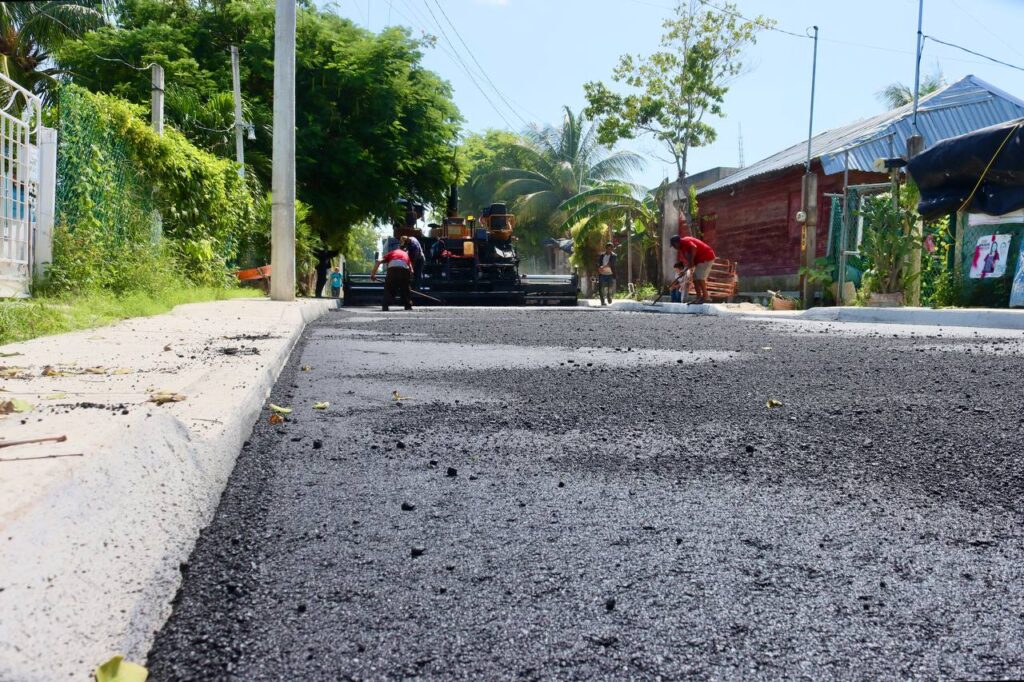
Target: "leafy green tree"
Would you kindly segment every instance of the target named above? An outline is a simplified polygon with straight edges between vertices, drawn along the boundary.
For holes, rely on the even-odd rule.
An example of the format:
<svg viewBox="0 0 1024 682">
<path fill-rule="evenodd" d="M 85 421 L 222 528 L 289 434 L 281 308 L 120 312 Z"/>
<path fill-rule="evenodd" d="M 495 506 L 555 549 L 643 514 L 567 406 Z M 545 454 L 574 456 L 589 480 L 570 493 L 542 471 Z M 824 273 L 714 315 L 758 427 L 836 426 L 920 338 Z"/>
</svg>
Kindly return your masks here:
<svg viewBox="0 0 1024 682">
<path fill-rule="evenodd" d="M 595 235 L 603 236 L 609 229 L 616 232 L 625 227 L 628 222 L 634 236 L 644 248 L 652 245 L 660 219 L 660 188 L 648 190 L 633 184 L 617 182 L 609 182 L 581 192 L 564 202 L 560 208 L 566 215 L 560 231 L 572 235 L 574 243 L 574 261 L 588 272 L 592 271 L 602 239 L 596 239 Z"/>
<path fill-rule="evenodd" d="M 599 120 L 600 142 L 607 144 L 648 134 L 660 143 L 674 161 L 680 181 L 685 178 L 690 149 L 714 143 L 717 132 L 707 120 L 708 116 L 724 116 L 723 103 L 731 81 L 743 71 L 742 52 L 745 47 L 756 42 L 757 32 L 773 25 L 773 21 L 762 16 L 749 21 L 740 16 L 734 4 L 726 2 L 720 8 L 707 6 L 699 0 L 688 0 L 677 4 L 674 17 L 664 20 L 660 50 L 647 57 L 624 55 L 613 72 L 612 80 L 626 87 L 627 94 L 616 92 L 601 82 L 591 82 L 584 85 L 588 106 L 584 113 Z"/>
<path fill-rule="evenodd" d="M 496 192 L 495 173 L 506 168 L 520 168 L 529 167 L 532 157 L 521 148 L 524 143 L 523 137 L 507 131 L 490 129 L 480 133 L 471 133 L 462 140 L 457 153 L 457 163 L 460 181 L 459 190 L 461 204 L 464 211 L 472 214 L 483 207 L 502 199 Z"/>
<path fill-rule="evenodd" d="M 329 244 L 340 245 L 348 228 L 368 218 L 389 219 L 397 209 L 397 199 L 405 197 L 426 202 L 440 202 L 455 176 L 452 152 L 460 120 L 449 85 L 421 65 L 423 42 L 412 38 L 404 28 L 387 28 L 377 36 L 338 16 L 303 1 L 297 14 L 296 159 L 299 199 L 310 206 L 310 224 Z M 233 157 L 233 125 L 226 117 L 231 85 L 229 45 L 240 46 L 242 90 L 247 112 L 257 129 L 257 140 L 247 143 L 246 152 L 264 189 L 270 184 L 268 175 L 272 144 L 268 128 L 272 119 L 274 0 L 123 0 L 118 13 L 119 28 L 101 28 L 63 46 L 57 57 L 76 82 L 94 90 L 111 92 L 143 104 L 149 100 L 149 77 L 124 63 L 142 66 L 156 61 L 165 67 L 170 117 L 197 143 Z"/>
<path fill-rule="evenodd" d="M 912 87 L 897 81 L 890 84 L 877 93 L 877 98 L 891 110 L 899 108 L 913 102 L 914 97 Z M 923 97 L 945 87 L 947 84 L 941 68 L 936 67 L 936 70 L 929 74 L 923 76 L 919 85 L 919 96 Z"/>
<path fill-rule="evenodd" d="M 533 227 L 526 233 L 532 242 L 560 234 L 566 215 L 561 204 L 580 193 L 608 181 L 624 181 L 633 172 L 642 168 L 643 160 L 636 154 L 628 151 L 610 152 L 609 148 L 598 141 L 596 125 L 566 106 L 561 126 L 533 126 L 525 132 L 523 141 L 515 146 L 525 162 L 522 167 L 497 170 L 492 177 L 496 184 L 496 196 L 514 199 L 513 209 L 521 220 Z"/>
<path fill-rule="evenodd" d="M 87 30 L 103 25 L 106 18 L 103 3 L 98 0 L 51 0 L 47 1 L 1 2 L 0 8 L 0 68 L 6 76 L 28 90 L 49 100 L 61 74 L 61 70 L 51 59 L 52 53 L 68 40 Z"/>
</svg>

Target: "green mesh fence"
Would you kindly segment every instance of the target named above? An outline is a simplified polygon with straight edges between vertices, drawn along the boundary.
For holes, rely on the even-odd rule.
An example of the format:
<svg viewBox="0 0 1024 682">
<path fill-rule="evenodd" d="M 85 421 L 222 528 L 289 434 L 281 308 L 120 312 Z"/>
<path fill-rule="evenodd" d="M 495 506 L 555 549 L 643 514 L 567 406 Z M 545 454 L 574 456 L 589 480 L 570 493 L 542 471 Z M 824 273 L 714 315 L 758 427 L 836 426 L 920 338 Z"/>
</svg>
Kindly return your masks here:
<svg viewBox="0 0 1024 682">
<path fill-rule="evenodd" d="M 153 199 L 149 184 L 132 162 L 123 137 L 103 122 L 95 103 L 67 88 L 59 96 L 58 149 L 56 207 L 56 225 L 70 231 L 86 226 L 97 229 L 115 244 L 122 244 L 126 241 L 149 241 L 152 228 Z"/>
</svg>

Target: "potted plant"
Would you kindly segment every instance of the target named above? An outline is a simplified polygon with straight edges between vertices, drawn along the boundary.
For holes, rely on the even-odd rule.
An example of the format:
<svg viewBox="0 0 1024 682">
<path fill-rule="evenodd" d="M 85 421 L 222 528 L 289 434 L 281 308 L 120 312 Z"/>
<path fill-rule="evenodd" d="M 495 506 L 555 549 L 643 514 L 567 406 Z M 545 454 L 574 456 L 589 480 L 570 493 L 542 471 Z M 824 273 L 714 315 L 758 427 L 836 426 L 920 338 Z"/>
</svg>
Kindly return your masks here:
<svg viewBox="0 0 1024 682">
<path fill-rule="evenodd" d="M 908 266 L 910 257 L 921 247 L 913 228 L 918 219 L 917 214 L 911 209 L 894 203 L 889 193 L 865 199 L 861 212 L 866 228 L 860 251 L 871 267 L 865 275 L 865 286 L 870 287 L 867 305 L 883 307 L 903 305 L 905 287 L 913 280 Z"/>
</svg>

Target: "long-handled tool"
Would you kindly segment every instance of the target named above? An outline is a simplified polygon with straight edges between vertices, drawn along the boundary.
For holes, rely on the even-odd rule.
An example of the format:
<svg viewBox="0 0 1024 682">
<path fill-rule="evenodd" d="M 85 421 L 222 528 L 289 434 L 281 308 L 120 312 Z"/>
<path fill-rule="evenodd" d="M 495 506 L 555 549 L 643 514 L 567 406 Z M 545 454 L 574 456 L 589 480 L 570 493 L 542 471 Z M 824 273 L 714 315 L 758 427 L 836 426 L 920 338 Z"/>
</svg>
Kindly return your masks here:
<svg viewBox="0 0 1024 682">
<path fill-rule="evenodd" d="M 441 305 L 445 305 L 445 302 L 441 300 L 414 289 L 410 289 L 412 294 L 431 301 Z"/>
<path fill-rule="evenodd" d="M 681 280 L 684 280 L 683 296 L 683 301 L 684 303 L 688 295 L 688 280 L 686 280 L 689 270 L 687 270 L 670 283 L 669 287 L 660 293 L 659 295 L 654 301 L 645 303 L 652 306 L 658 304 L 664 296 L 666 292 L 671 290 L 673 286 Z"/>
</svg>

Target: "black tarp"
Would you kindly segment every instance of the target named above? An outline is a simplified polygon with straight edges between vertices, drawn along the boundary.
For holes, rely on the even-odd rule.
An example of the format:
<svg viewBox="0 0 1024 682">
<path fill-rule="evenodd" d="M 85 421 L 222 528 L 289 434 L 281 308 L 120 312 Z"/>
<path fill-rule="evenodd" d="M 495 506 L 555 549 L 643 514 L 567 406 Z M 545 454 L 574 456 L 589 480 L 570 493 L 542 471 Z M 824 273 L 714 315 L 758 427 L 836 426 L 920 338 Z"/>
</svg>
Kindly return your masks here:
<svg viewBox="0 0 1024 682">
<path fill-rule="evenodd" d="M 907 169 L 922 193 L 918 211 L 925 219 L 933 219 L 957 212 L 978 186 L 965 211 L 999 216 L 1024 208 L 1024 119 L 1018 119 L 939 142 L 910 161 Z"/>
</svg>

